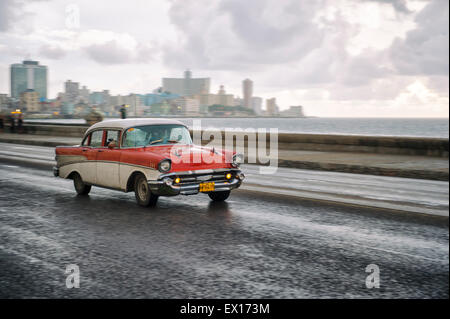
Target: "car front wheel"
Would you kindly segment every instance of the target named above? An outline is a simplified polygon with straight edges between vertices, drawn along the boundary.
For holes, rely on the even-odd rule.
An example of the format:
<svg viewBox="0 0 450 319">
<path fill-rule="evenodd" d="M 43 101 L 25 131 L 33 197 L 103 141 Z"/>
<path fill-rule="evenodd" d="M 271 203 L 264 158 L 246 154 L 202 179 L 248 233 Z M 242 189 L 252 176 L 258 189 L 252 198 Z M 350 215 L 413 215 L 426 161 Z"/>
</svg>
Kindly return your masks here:
<svg viewBox="0 0 450 319">
<path fill-rule="evenodd" d="M 73 177 L 74 187 L 78 195 L 85 195 L 89 194 L 90 190 L 91 190 L 91 186 L 84 183 L 81 177 L 78 173 L 75 173 Z"/>
<path fill-rule="evenodd" d="M 217 202 L 224 201 L 229 197 L 230 193 L 230 191 L 223 191 L 219 192 L 214 192 L 208 193 L 208 195 L 213 201 Z"/>
<path fill-rule="evenodd" d="M 156 205 L 157 199 L 158 201 L 158 196 L 154 194 L 151 193 L 146 177 L 143 175 L 138 175 L 135 180 L 134 190 L 135 192 L 135 196 L 138 204 L 141 206 L 145 207 L 152 206 Z"/>
</svg>

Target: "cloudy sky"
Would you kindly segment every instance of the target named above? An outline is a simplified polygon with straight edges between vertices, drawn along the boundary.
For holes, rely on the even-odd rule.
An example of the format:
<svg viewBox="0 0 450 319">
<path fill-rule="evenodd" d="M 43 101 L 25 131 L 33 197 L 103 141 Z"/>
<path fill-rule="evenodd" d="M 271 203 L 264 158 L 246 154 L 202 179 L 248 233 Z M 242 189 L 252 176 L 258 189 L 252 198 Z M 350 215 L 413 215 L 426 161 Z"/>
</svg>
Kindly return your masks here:
<svg viewBox="0 0 450 319">
<path fill-rule="evenodd" d="M 211 77 L 213 93 L 222 83 L 229 93 L 242 96 L 241 81 L 246 78 L 254 80 L 254 94 L 266 98 L 276 97 L 281 110 L 293 105 L 304 105 L 307 115 L 323 116 L 420 117 L 449 117 L 449 0 L 186 0 L 142 0 L 110 1 L 106 0 L 38 1 L 0 0 L 0 93 L 9 93 L 9 65 L 30 57 L 49 67 L 49 97 L 55 97 L 63 88 L 63 82 L 70 78 L 93 90 L 109 89 L 112 94 L 147 93 L 160 86 L 162 77 L 179 77 L 186 68 L 192 69 L 194 77 Z"/>
</svg>

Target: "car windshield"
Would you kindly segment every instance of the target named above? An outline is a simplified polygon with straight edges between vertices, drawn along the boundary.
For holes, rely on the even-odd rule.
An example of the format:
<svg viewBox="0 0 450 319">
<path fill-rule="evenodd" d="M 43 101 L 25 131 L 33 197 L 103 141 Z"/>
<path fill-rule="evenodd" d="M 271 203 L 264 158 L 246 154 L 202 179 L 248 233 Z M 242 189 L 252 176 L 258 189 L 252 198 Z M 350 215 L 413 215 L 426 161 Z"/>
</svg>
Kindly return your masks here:
<svg viewBox="0 0 450 319">
<path fill-rule="evenodd" d="M 123 147 L 136 147 L 156 145 L 186 144 L 193 144 L 188 130 L 185 126 L 174 124 L 170 124 L 168 125 L 152 125 L 133 127 L 126 130 L 123 140 Z"/>
</svg>

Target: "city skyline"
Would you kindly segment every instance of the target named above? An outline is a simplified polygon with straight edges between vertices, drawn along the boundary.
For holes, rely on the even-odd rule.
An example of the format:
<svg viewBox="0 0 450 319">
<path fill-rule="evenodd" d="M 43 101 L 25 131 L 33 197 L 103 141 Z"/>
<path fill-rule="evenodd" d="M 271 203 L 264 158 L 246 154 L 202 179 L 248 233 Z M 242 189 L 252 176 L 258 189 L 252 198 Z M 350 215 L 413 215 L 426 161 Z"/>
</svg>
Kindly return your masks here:
<svg viewBox="0 0 450 319">
<path fill-rule="evenodd" d="M 0 93 L 9 92 L 8 65 L 28 58 L 37 60 L 50 67 L 48 89 L 49 97 L 53 97 L 62 90 L 64 81 L 71 79 L 84 84 L 94 91 L 109 90 L 114 94 L 149 92 L 159 86 L 161 77 L 176 77 L 186 68 L 193 69 L 197 77 L 211 77 L 210 88 L 214 92 L 224 83 L 228 93 L 242 97 L 241 81 L 247 77 L 255 83 L 255 94 L 265 99 L 276 97 L 281 110 L 300 104 L 306 106 L 308 115 L 337 117 L 448 117 L 448 1 L 357 1 L 349 0 L 308 2 L 268 0 L 264 2 L 211 1 L 208 6 L 180 1 L 128 2 L 111 8 L 100 1 L 93 3 L 87 1 L 31 2 L 1 1 L 0 26 Z M 27 19 L 19 19 L 26 14 Z"/>
<path fill-rule="evenodd" d="M 34 90 L 35 82 L 33 75 L 33 69 L 38 67 L 45 70 L 45 78 L 41 80 L 46 83 L 44 89 L 38 97 L 50 100 L 57 99 L 62 92 L 73 94 L 73 91 L 84 90 L 88 90 L 87 86 L 83 85 L 80 87 L 80 81 L 67 79 L 61 84 L 62 90 L 58 90 L 54 96 L 48 96 L 47 91 L 47 66 L 41 65 L 39 61 L 28 59 L 18 63 L 14 63 L 10 65 L 10 96 L 17 99 L 19 98 L 21 93 L 25 92 L 28 88 Z M 114 95 L 122 95 L 137 94 L 144 95 L 157 90 L 162 92 L 166 92 L 183 96 L 195 96 L 201 94 L 208 94 L 215 95 L 211 92 L 215 89 L 210 87 L 211 78 L 193 78 L 191 70 L 188 69 L 183 72 L 183 78 L 172 78 L 162 77 L 160 80 L 160 86 L 148 90 L 148 92 L 127 92 L 123 94 L 111 94 Z M 242 105 L 250 109 L 254 109 L 252 102 L 254 98 L 261 99 L 259 96 L 253 96 L 253 82 L 248 78 L 242 81 L 242 99 L 240 95 L 227 94 L 232 98 L 244 100 Z M 22 90 L 15 88 L 14 83 L 18 81 L 14 78 L 22 78 L 14 74 L 16 68 L 20 71 L 25 70 L 22 86 Z M 220 84 L 218 88 L 218 94 L 226 95 L 224 84 Z M 248 85 L 250 85 L 250 91 L 246 99 L 246 92 L 248 89 Z M 110 91 L 108 88 L 104 88 L 99 91 Z M 217 102 L 220 104 L 228 105 L 229 104 Z M 73 100 L 69 98 L 69 101 Z"/>
<path fill-rule="evenodd" d="M 211 78 L 195 78 L 192 71 L 188 69 L 184 71 L 182 78 L 161 78 L 161 86 L 154 89 L 150 92 L 132 92 L 122 95 L 113 95 L 108 88 L 101 91 L 91 91 L 88 87 L 70 79 L 66 80 L 63 85 L 63 91 L 59 91 L 55 97 L 47 97 L 47 66 L 40 65 L 39 61 L 25 60 L 21 63 L 10 64 L 10 95 L 12 99 L 8 102 L 3 101 L 0 108 L 23 109 L 27 112 L 37 113 L 46 112 L 61 114 L 67 116 L 80 115 L 94 107 L 108 115 L 113 116 L 119 113 L 118 107 L 131 104 L 132 116 L 160 115 L 160 111 L 165 110 L 163 114 L 170 115 L 204 116 L 208 114 L 222 115 L 233 114 L 264 116 L 304 116 L 303 107 L 296 107 L 290 106 L 288 110 L 280 112 L 275 98 L 270 99 L 272 107 L 262 111 L 262 97 L 253 96 L 253 82 L 248 78 L 242 81 L 242 98 L 227 93 L 224 85 L 220 85 L 216 94 L 211 91 L 210 84 Z M 5 98 L 8 94 L 2 94 Z"/>
</svg>

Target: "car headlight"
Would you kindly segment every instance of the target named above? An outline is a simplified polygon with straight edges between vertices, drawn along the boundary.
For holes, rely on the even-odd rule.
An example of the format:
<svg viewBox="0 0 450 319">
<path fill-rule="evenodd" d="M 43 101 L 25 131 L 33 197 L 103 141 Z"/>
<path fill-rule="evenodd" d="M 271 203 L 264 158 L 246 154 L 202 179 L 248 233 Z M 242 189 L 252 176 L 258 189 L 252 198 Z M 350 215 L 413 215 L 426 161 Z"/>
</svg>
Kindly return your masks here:
<svg viewBox="0 0 450 319">
<path fill-rule="evenodd" d="M 163 159 L 158 165 L 158 170 L 163 173 L 170 171 L 171 167 L 171 161 L 168 159 Z"/>
<path fill-rule="evenodd" d="M 239 167 L 239 165 L 243 163 L 244 159 L 244 156 L 241 154 L 235 154 L 233 157 L 232 166 L 235 167 Z"/>
</svg>

